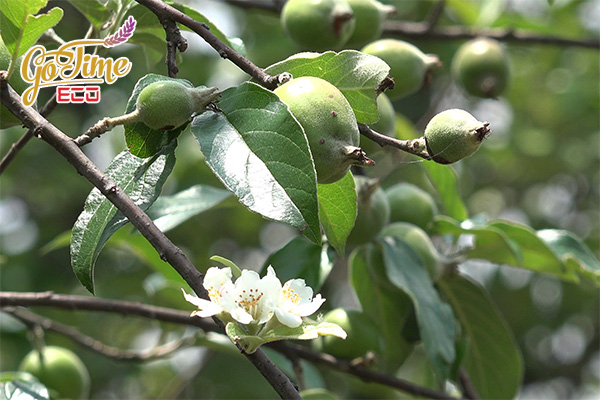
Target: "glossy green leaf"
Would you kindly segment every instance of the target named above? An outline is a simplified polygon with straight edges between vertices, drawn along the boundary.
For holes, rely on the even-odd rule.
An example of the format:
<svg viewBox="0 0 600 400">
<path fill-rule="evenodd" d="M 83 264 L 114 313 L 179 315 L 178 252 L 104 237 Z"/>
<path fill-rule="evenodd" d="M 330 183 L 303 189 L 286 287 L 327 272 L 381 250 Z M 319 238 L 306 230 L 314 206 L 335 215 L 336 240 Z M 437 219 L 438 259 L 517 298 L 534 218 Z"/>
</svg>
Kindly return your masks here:
<svg viewBox="0 0 600 400">
<path fill-rule="evenodd" d="M 381 251 L 369 243 L 353 251 L 349 258 L 349 271 L 350 281 L 359 300 L 363 311 L 369 315 L 381 330 L 384 341 L 384 352 L 381 356 L 384 369 L 390 372 L 396 371 L 409 355 L 414 346 L 401 333 L 413 311 L 412 301 L 403 291 L 392 284 L 387 277 Z"/>
<path fill-rule="evenodd" d="M 466 336 L 467 348 L 463 361 L 463 365 L 478 393 L 484 399 L 509 399 L 515 397 L 520 387 L 523 376 L 523 363 L 520 351 L 511 331 L 495 305 L 482 287 L 459 275 L 446 276 L 439 283 L 440 287 L 459 320 Z"/>
<path fill-rule="evenodd" d="M 332 269 L 335 256 L 327 245 L 319 246 L 301 237 L 296 237 L 279 250 L 269 256 L 265 262 L 262 269 L 262 275 L 266 274 L 266 269 L 270 264 L 275 270 L 277 275 L 282 282 L 292 279 L 301 278 L 316 292 L 320 289 Z"/>
<path fill-rule="evenodd" d="M 463 234 L 473 235 L 473 246 L 466 251 L 466 256 L 473 259 L 484 259 L 494 263 L 501 264 L 519 265 L 521 261 L 521 254 L 519 248 L 510 241 L 503 231 L 496 228 L 484 226 L 474 226 L 470 221 L 460 222 L 448 217 L 439 216 L 434 219 L 434 231 L 438 234 L 450 234 L 457 237 Z"/>
<path fill-rule="evenodd" d="M 232 261 L 224 257 L 216 255 L 210 257 L 210 260 L 218 262 L 226 267 L 230 267 L 233 277 L 237 279 L 241 276 L 242 272 L 240 268 Z"/>
<path fill-rule="evenodd" d="M 340 256 L 344 257 L 346 240 L 354 225 L 357 214 L 357 195 L 354 180 L 350 171 L 346 176 L 335 183 L 318 185 L 319 212 L 319 216 L 321 224 L 329 242 L 336 250 Z"/>
<path fill-rule="evenodd" d="M 589 250 L 571 234 L 564 231 L 549 230 L 537 232 L 525 225 L 502 220 L 495 220 L 484 223 L 476 223 L 471 220 L 460 222 L 447 217 L 435 217 L 435 232 L 439 234 L 451 234 L 457 237 L 463 234 L 472 235 L 474 239 L 473 245 L 465 254 L 468 258 L 483 259 L 494 263 L 511 265 L 555 276 L 566 281 L 578 282 L 578 274 L 598 283 L 600 271 L 598 262 Z"/>
<path fill-rule="evenodd" d="M 93 279 L 95 262 L 102 248 L 114 232 L 129 221 L 118 210 L 98 189 L 94 187 L 85 202 L 84 209 L 73 226 L 71 242 L 71 256 L 72 268 L 80 281 L 91 293 L 95 292 Z M 167 177 L 171 172 L 175 162 L 175 151 L 176 143 L 174 142 L 152 158 L 142 159 L 133 155 L 127 151 L 121 152 L 111 163 L 105 172 L 118 186 L 125 193 L 143 210 L 147 209 L 157 198 Z"/>
<path fill-rule="evenodd" d="M 390 237 L 386 237 L 379 240 L 383 247 L 383 255 L 386 273 L 391 283 L 403 291 L 412 299 L 414 306 L 421 337 L 428 356 L 435 370 L 442 381 L 449 377 L 450 369 L 455 359 L 455 341 L 456 329 L 452 310 L 449 305 L 443 302 L 434 286 L 425 266 L 417 254 L 406 242 Z"/>
<path fill-rule="evenodd" d="M 46 6 L 48 0 L 0 0 L 0 17 L 1 35 L 3 40 L 13 57 L 15 59 L 22 55 L 31 47 L 35 44 L 45 31 L 55 26 L 62 19 L 63 11 L 60 7 L 55 7 L 49 10 L 45 14 L 36 15 L 40 10 Z"/>
<path fill-rule="evenodd" d="M 511 222 L 498 220 L 494 220 L 489 222 L 488 226 L 502 230 L 511 242 L 517 245 L 520 249 L 522 257 L 520 266 L 524 267 L 533 271 L 555 275 L 566 280 L 577 280 L 577 278 L 572 272 L 568 271 L 559 258 L 543 240 L 537 235 L 536 231 L 528 226 Z"/>
<path fill-rule="evenodd" d="M 284 72 L 290 72 L 295 79 L 304 76 L 312 76 L 324 79 L 334 85 L 344 94 L 354 111 L 358 122 L 366 124 L 376 122 L 379 118 L 376 102 L 376 90 L 389 73 L 389 66 L 377 57 L 353 50 L 345 50 L 338 53 L 331 51 L 323 53 L 299 53 L 288 58 L 265 69 L 268 74 L 275 75 Z"/>
<path fill-rule="evenodd" d="M 226 187 L 235 194 L 243 205 L 269 219 L 285 223 L 301 231 L 313 242 L 319 244 L 321 240 L 318 210 L 316 175 L 307 140 L 301 127 L 289 111 L 288 107 L 273 93 L 253 83 L 247 82 L 224 91 L 218 103 L 219 112 L 208 111 L 193 119 L 192 131 L 198 142 L 209 166 Z"/>
<path fill-rule="evenodd" d="M 432 161 L 429 161 L 422 164 L 430 181 L 435 188 L 439 196 L 446 215 L 460 221 L 464 220 L 468 218 L 468 212 L 463 202 L 458 190 L 458 184 L 456 174 L 452 168 L 446 165 L 439 164 Z"/>
<path fill-rule="evenodd" d="M 147 213 L 161 231 L 165 232 L 192 218 L 205 211 L 217 206 L 231 195 L 229 191 L 205 185 L 196 185 L 172 195 L 159 197 L 148 210 Z"/>
<path fill-rule="evenodd" d="M 152 129 L 141 122 L 130 124 L 126 124 L 124 127 L 126 142 L 130 152 L 137 157 L 145 158 L 153 156 L 168 144 L 172 143 L 187 126 L 187 123 L 178 128 L 168 131 L 164 131 Z M 156 74 L 147 74 L 137 82 L 128 101 L 126 108 L 125 113 L 129 113 L 135 111 L 137 98 L 142 90 L 151 83 L 169 80 L 176 81 L 189 87 L 194 87 L 189 81 L 181 79 L 176 79 Z"/>
<path fill-rule="evenodd" d="M 600 262 L 586 244 L 582 240 L 572 233 L 564 230 L 547 229 L 538 231 L 537 234 L 552 250 L 563 262 L 567 268 L 580 275 L 589 279 L 600 286 Z"/>
</svg>

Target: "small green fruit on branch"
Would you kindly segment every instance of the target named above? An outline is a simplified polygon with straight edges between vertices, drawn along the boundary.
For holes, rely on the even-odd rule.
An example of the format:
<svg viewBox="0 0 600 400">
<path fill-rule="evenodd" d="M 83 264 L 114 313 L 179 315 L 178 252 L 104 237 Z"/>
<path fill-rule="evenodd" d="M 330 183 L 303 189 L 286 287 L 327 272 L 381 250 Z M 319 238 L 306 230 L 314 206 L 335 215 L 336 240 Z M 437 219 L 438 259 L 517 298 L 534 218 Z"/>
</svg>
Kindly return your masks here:
<svg viewBox="0 0 600 400">
<path fill-rule="evenodd" d="M 346 175 L 351 165 L 366 166 L 371 166 L 375 163 L 368 158 L 363 150 L 359 146 L 360 136 L 356 119 L 352 108 L 340 90 L 330 83 L 320 78 L 306 76 L 291 80 L 273 91 L 280 99 L 289 106 L 290 111 L 300 124 L 305 132 L 314 162 L 318 182 L 323 184 L 336 182 Z"/>
<path fill-rule="evenodd" d="M 480 122 L 468 112 L 460 109 L 451 109 L 442 112 L 434 116 L 430 121 L 426 127 L 424 135 L 428 153 L 434 161 L 443 164 L 448 164 L 453 163 L 469 156 L 476 152 L 479 148 L 483 140 L 491 133 L 488 122 Z"/>
<path fill-rule="evenodd" d="M 166 131 L 180 127 L 191 119 L 193 115 L 202 113 L 220 94 L 214 86 L 209 88 L 202 86 L 192 88 L 176 81 L 165 80 L 151 83 L 141 91 L 136 101 L 136 107 L 133 112 L 114 118 L 105 118 L 88 130 L 84 136 L 95 137 L 109 130 L 118 125 L 130 124 L 140 122 L 152 129 Z"/>
</svg>

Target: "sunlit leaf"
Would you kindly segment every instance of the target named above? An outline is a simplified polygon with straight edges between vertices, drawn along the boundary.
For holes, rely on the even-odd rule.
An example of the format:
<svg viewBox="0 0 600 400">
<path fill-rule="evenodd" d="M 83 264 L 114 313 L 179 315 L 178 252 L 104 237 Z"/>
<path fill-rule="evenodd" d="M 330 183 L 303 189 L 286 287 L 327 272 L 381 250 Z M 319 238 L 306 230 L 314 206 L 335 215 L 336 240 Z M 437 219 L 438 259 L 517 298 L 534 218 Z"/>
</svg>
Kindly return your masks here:
<svg viewBox="0 0 600 400">
<path fill-rule="evenodd" d="M 311 76 L 321 78 L 336 86 L 344 95 L 352 107 L 358 121 L 362 123 L 373 123 L 379 119 L 376 102 L 376 90 L 389 73 L 389 66 L 377 57 L 353 50 L 345 50 L 338 53 L 330 51 L 323 53 L 299 53 L 288 58 L 265 69 L 267 73 L 274 75 L 284 72 L 290 72 L 295 79 L 304 76 Z"/>
<path fill-rule="evenodd" d="M 205 185 L 196 185 L 172 195 L 159 197 L 148 210 L 147 213 L 161 231 L 165 232 L 173 228 L 205 211 L 217 206 L 232 194 L 229 191 Z"/>
<path fill-rule="evenodd" d="M 313 242 L 320 243 L 321 239 L 318 212 L 316 175 L 307 140 L 302 129 L 283 102 L 273 93 L 253 83 L 247 82 L 237 87 L 224 91 L 218 103 L 219 112 L 208 111 L 195 118 L 192 124 L 192 131 L 198 142 L 208 165 L 228 189 L 234 193 L 245 206 L 267 218 L 288 224 L 301 231 Z"/>
<path fill-rule="evenodd" d="M 350 171 L 346 176 L 339 181 L 329 184 L 318 184 L 319 211 L 319 216 L 321 224 L 329 242 L 336 250 L 340 256 L 344 256 L 346 240 L 354 225 L 357 214 L 357 195 L 354 180 Z"/>
<path fill-rule="evenodd" d="M 95 187 L 86 200 L 83 211 L 79 216 L 73 227 L 71 241 L 71 257 L 72 267 L 79 280 L 90 292 L 94 293 L 94 268 L 97 257 L 108 239 L 122 226 L 128 222 L 127 218 Z M 133 155 L 126 150 L 120 153 L 111 163 L 105 172 L 108 177 L 143 210 L 147 209 L 157 198 L 167 177 L 171 172 L 175 162 L 175 151 L 176 143 L 174 142 L 152 158 L 142 159 Z"/>
<path fill-rule="evenodd" d="M 460 221 L 464 220 L 468 218 L 468 213 L 466 208 L 458 191 L 458 184 L 456 174 L 452 168 L 446 165 L 442 165 L 432 161 L 422 163 L 429 179 L 436 190 L 439 196 L 446 215 Z"/>
</svg>

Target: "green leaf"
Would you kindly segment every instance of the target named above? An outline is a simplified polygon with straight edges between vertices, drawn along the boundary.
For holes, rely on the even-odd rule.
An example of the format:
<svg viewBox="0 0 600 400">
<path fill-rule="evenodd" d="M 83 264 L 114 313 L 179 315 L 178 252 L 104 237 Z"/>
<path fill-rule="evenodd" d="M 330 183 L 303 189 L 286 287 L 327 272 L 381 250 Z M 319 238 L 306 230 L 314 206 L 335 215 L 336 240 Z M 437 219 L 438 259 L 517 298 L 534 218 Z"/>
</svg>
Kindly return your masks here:
<svg viewBox="0 0 600 400">
<path fill-rule="evenodd" d="M 211 257 L 210 256 L 210 260 L 218 262 L 225 266 L 230 268 L 233 276 L 236 278 L 240 277 L 242 273 L 240 268 L 232 261 L 224 257 L 218 256 L 219 255 L 215 255 Z"/>
<path fill-rule="evenodd" d="M 467 251 L 466 256 L 473 259 L 482 259 L 499 264 L 520 265 L 521 261 L 521 257 L 520 249 L 512 242 L 508 238 L 504 232 L 497 228 L 486 226 L 477 226 L 473 224 L 468 220 L 461 223 L 451 218 L 443 216 L 434 217 L 434 231 L 438 234 L 450 234 L 457 237 L 463 234 L 473 235 L 474 243 L 472 247 Z"/>
<path fill-rule="evenodd" d="M 99 29 L 111 18 L 112 14 L 108 8 L 98 0 L 89 0 L 85 1 L 74 1 L 70 3 L 79 11 L 85 16 L 92 25 L 97 32 L 101 30 Z"/>
<path fill-rule="evenodd" d="M 11 400 L 50 400 L 49 390 L 41 383 L 34 379 L 33 380 L 27 379 L 23 380 L 19 379 L 21 373 L 15 372 L 16 378 L 9 381 L 0 382 L 0 399 Z"/>
<path fill-rule="evenodd" d="M 265 69 L 266 73 L 274 75 L 284 72 L 290 72 L 295 79 L 304 76 L 312 76 L 324 79 L 338 88 L 344 95 L 352 107 L 358 122 L 367 124 L 376 122 L 379 118 L 376 101 L 376 90 L 389 73 L 389 66 L 377 57 L 354 50 L 345 50 L 338 53 L 331 51 L 323 53 L 300 53 L 292 56 L 287 59 L 272 65 Z"/>
<path fill-rule="evenodd" d="M 72 267 L 79 280 L 90 292 L 94 294 L 94 285 L 93 278 L 95 262 L 102 248 L 114 232 L 129 221 L 118 210 L 98 189 L 94 188 L 86 200 L 83 211 L 75 223 L 72 231 L 71 246 L 71 257 Z M 107 168 L 106 175 L 112 179 L 124 193 L 128 195 L 142 210 L 146 210 L 157 198 L 167 177 L 171 172 L 175 162 L 175 153 L 176 141 L 153 157 L 146 159 L 139 158 L 126 151 L 121 152 L 111 163 Z"/>
<path fill-rule="evenodd" d="M 475 244 L 466 253 L 467 258 L 482 259 L 499 264 L 506 264 L 552 275 L 569 282 L 575 282 L 579 280 L 577 273 L 598 283 L 600 268 L 597 261 L 589 249 L 566 231 L 556 231 L 552 230 L 536 232 L 528 226 L 507 221 L 496 220 L 485 223 L 478 223 L 472 220 L 468 220 L 461 223 L 449 217 L 435 217 L 435 231 L 439 234 L 451 234 L 458 237 L 462 234 L 473 235 Z M 567 250 L 566 242 L 574 246 L 571 250 Z"/>
<path fill-rule="evenodd" d="M 411 353 L 413 346 L 401 333 L 413 311 L 412 301 L 403 291 L 392 284 L 387 277 L 381 251 L 370 243 L 356 249 L 349 257 L 349 274 L 351 283 L 358 298 L 363 311 L 369 315 L 381 330 L 384 341 L 384 355 L 382 353 L 384 369 L 389 372 L 393 372 L 397 370 Z"/>
<path fill-rule="evenodd" d="M 455 219 L 461 221 L 468 218 L 468 212 L 459 194 L 457 178 L 456 174 L 452 168 L 446 165 L 442 165 L 432 161 L 423 163 L 425 170 L 430 181 L 437 191 L 439 195 L 446 214 Z"/>
<path fill-rule="evenodd" d="M 235 194 L 243 205 L 269 219 L 285 223 L 301 231 L 313 242 L 319 244 L 321 239 L 318 212 L 316 175 L 307 140 L 301 127 L 289 111 L 288 107 L 273 93 L 253 83 L 247 82 L 224 91 L 218 104 L 219 112 L 208 111 L 193 119 L 192 130 L 209 166 L 226 187 Z"/>
<path fill-rule="evenodd" d="M 184 222 L 207 210 L 216 206 L 232 195 L 229 191 L 205 185 L 196 185 L 170 196 L 160 196 L 148 210 L 147 214 L 152 218 L 159 229 L 164 232 L 174 228 Z"/>
<path fill-rule="evenodd" d="M 511 331 L 493 302 L 482 287 L 459 275 L 447 276 L 439 282 L 439 286 L 452 306 L 460 322 L 467 340 L 467 348 L 463 365 L 467 371 L 472 382 L 482 399 L 509 399 L 515 397 L 521 384 L 523 376 L 523 364 L 520 352 Z"/>
<path fill-rule="evenodd" d="M 333 252 L 327 245 L 322 246 L 318 246 L 302 237 L 296 237 L 289 242 L 282 248 L 269 256 L 265 262 L 262 269 L 262 274 L 266 273 L 267 267 L 270 265 L 274 268 L 279 279 L 283 282 L 300 277 L 304 279 L 307 285 L 311 287 L 317 293 L 327 278 L 333 266 L 334 257 Z"/>
<path fill-rule="evenodd" d="M 187 126 L 187 123 L 178 128 L 168 131 L 164 131 L 152 129 L 141 122 L 130 124 L 126 124 L 124 127 L 126 142 L 131 153 L 137 157 L 146 158 L 154 155 L 167 145 L 174 141 Z M 145 87 L 154 82 L 171 80 L 176 81 L 189 87 L 194 87 L 188 80 L 172 78 L 156 74 L 148 74 L 138 80 L 128 101 L 126 108 L 125 113 L 130 113 L 134 111 L 136 107 L 136 102 L 140 93 Z"/>
<path fill-rule="evenodd" d="M 586 244 L 572 233 L 564 230 L 547 229 L 538 231 L 537 234 L 552 250 L 563 262 L 569 269 L 592 281 L 597 285 L 600 285 L 600 263 Z"/>
<path fill-rule="evenodd" d="M 354 225 L 357 214 L 357 195 L 354 180 L 350 171 L 346 176 L 337 182 L 330 184 L 318 184 L 319 216 L 321 224 L 329 242 L 336 250 L 341 257 L 344 257 L 346 240 L 350 233 Z"/>
<path fill-rule="evenodd" d="M 36 15 L 42 8 L 46 6 L 47 0 L 0 0 L 0 22 L 2 38 L 13 57 L 15 59 L 24 54 L 28 49 L 34 45 L 45 31 L 55 26 L 61 19 L 63 15 L 63 11 L 60 7 L 55 7 L 51 9 L 44 14 Z"/>
<path fill-rule="evenodd" d="M 566 280 L 577 281 L 577 276 L 565 268 L 560 259 L 542 239 L 541 239 L 533 229 L 528 226 L 506 221 L 497 220 L 489 222 L 489 226 L 503 231 L 510 241 L 519 247 L 522 256 L 520 266 L 529 269 L 533 271 L 551 274 Z"/>
<path fill-rule="evenodd" d="M 453 313 L 449 305 L 443 302 L 435 288 L 426 268 L 416 253 L 406 242 L 390 237 L 386 237 L 379 240 L 382 245 L 386 272 L 389 279 L 394 285 L 402 290 L 412 299 L 414 306 L 422 340 L 428 356 L 442 382 L 448 378 L 451 366 L 456 357 L 454 344 L 456 332 Z"/>
<path fill-rule="evenodd" d="M 346 332 L 336 324 L 323 321 L 319 322 L 313 321 L 308 319 L 304 319 L 301 325 L 295 328 L 281 325 L 273 329 L 269 329 L 265 332 L 261 332 L 259 336 L 253 335 L 248 335 L 243 327 L 236 323 L 230 321 L 226 326 L 226 333 L 232 342 L 239 343 L 246 353 L 253 353 L 263 344 L 275 341 L 286 340 L 311 340 L 316 339 L 320 336 L 334 336 L 346 338 Z"/>
</svg>

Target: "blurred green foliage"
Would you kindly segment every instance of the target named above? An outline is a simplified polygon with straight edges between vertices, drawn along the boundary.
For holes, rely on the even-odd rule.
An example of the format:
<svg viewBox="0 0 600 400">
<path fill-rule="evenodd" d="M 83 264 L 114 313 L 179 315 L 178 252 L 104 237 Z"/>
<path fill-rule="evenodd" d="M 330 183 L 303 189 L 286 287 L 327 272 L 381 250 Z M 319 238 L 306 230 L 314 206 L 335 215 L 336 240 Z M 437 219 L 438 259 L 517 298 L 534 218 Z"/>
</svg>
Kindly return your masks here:
<svg viewBox="0 0 600 400">
<path fill-rule="evenodd" d="M 394 103 L 396 111 L 413 123 L 419 133 L 436 110 L 458 107 L 468 109 L 481 120 L 489 121 L 493 132 L 476 155 L 455 165 L 462 198 L 471 216 L 482 214 L 527 224 L 536 229 L 567 229 L 582 238 L 598 257 L 600 253 L 600 182 L 599 51 L 572 46 L 543 45 L 511 41 L 505 42 L 511 61 L 511 79 L 507 93 L 498 100 L 483 100 L 467 97 L 452 83 L 448 69 L 453 55 L 462 41 L 424 38 L 411 41 L 425 52 L 437 54 L 444 65 L 429 88 Z M 572 284 L 532 272 L 471 261 L 460 268 L 483 283 L 510 327 L 524 357 L 525 373 L 521 398 L 584 397 L 598 393 L 600 291 L 590 283 Z M 92 187 L 61 156 L 40 140 L 33 139 L 8 167 L 0 179 L 0 290 L 5 291 L 51 291 L 68 294 L 87 294 L 72 271 L 67 246 L 43 252 L 39 249 L 72 228 Z M 49 332 L 45 342 L 75 349 L 88 367 L 92 380 L 92 398 L 269 398 L 275 395 L 255 370 L 237 355 L 197 349 L 167 360 L 144 364 L 117 362 L 79 348 L 63 337 Z M 175 228 L 167 235 L 204 271 L 215 253 L 225 256 L 245 268 L 259 269 L 268 256 L 297 235 L 289 227 L 264 220 L 231 198 Z M 438 26 L 454 25 L 526 29 L 533 33 L 570 37 L 598 37 L 598 26 L 587 17 L 596 2 L 580 0 L 521 2 L 448 0 Z M 299 51 L 283 34 L 277 15 L 268 11 L 236 8 L 217 1 L 195 2 L 184 2 L 206 14 L 228 36 L 242 38 L 249 58 L 263 68 Z M 122 115 L 134 83 L 146 73 L 166 74 L 163 54 L 131 44 L 117 51 L 134 62 L 132 71 L 114 85 L 102 87 L 103 101 L 97 105 L 60 105 L 48 119 L 69 136 L 76 137 L 104 116 Z M 158 295 L 152 283 L 158 278 L 145 261 L 113 237 L 99 257 L 95 279 L 97 296 L 173 306 L 172 297 Z M 103 342 L 121 348 L 147 348 L 183 333 L 184 328 L 142 319 L 106 314 L 47 309 L 37 310 Z M 249 78 L 190 33 L 184 32 L 190 46 L 180 59 L 178 77 L 198 85 L 231 87 Z M 169 195 L 197 184 L 223 187 L 207 166 L 191 134 L 183 132 L 176 153 L 178 161 L 162 192 Z M 421 159 L 387 151 L 377 167 L 366 172 L 381 179 L 384 188 L 405 180 L 430 190 Z M 3 371 L 14 370 L 30 348 L 23 325 L 0 313 L 0 362 Z M 126 145 L 119 127 L 83 149 L 103 170 Z M 87 22 L 68 1 L 51 1 L 49 5 L 64 8 L 65 16 L 54 31 L 65 40 L 81 39 L 88 29 Z M 325 310 L 353 303 L 338 283 L 347 278 L 343 266 L 335 268 L 320 292 L 328 299 Z M 399 8 L 396 17 L 403 21 L 421 21 L 429 13 L 432 1 L 383 1 Z M 430 370 L 409 360 L 400 374 L 431 384 Z M 0 155 L 4 155 L 25 130 L 19 126 L 0 131 Z M 44 104 L 53 91 L 43 89 L 37 103 Z M 156 256 L 152 249 L 145 249 L 147 258 Z M 399 123 L 398 136 L 407 135 Z M 334 384 L 345 378 L 326 378 Z"/>
</svg>

